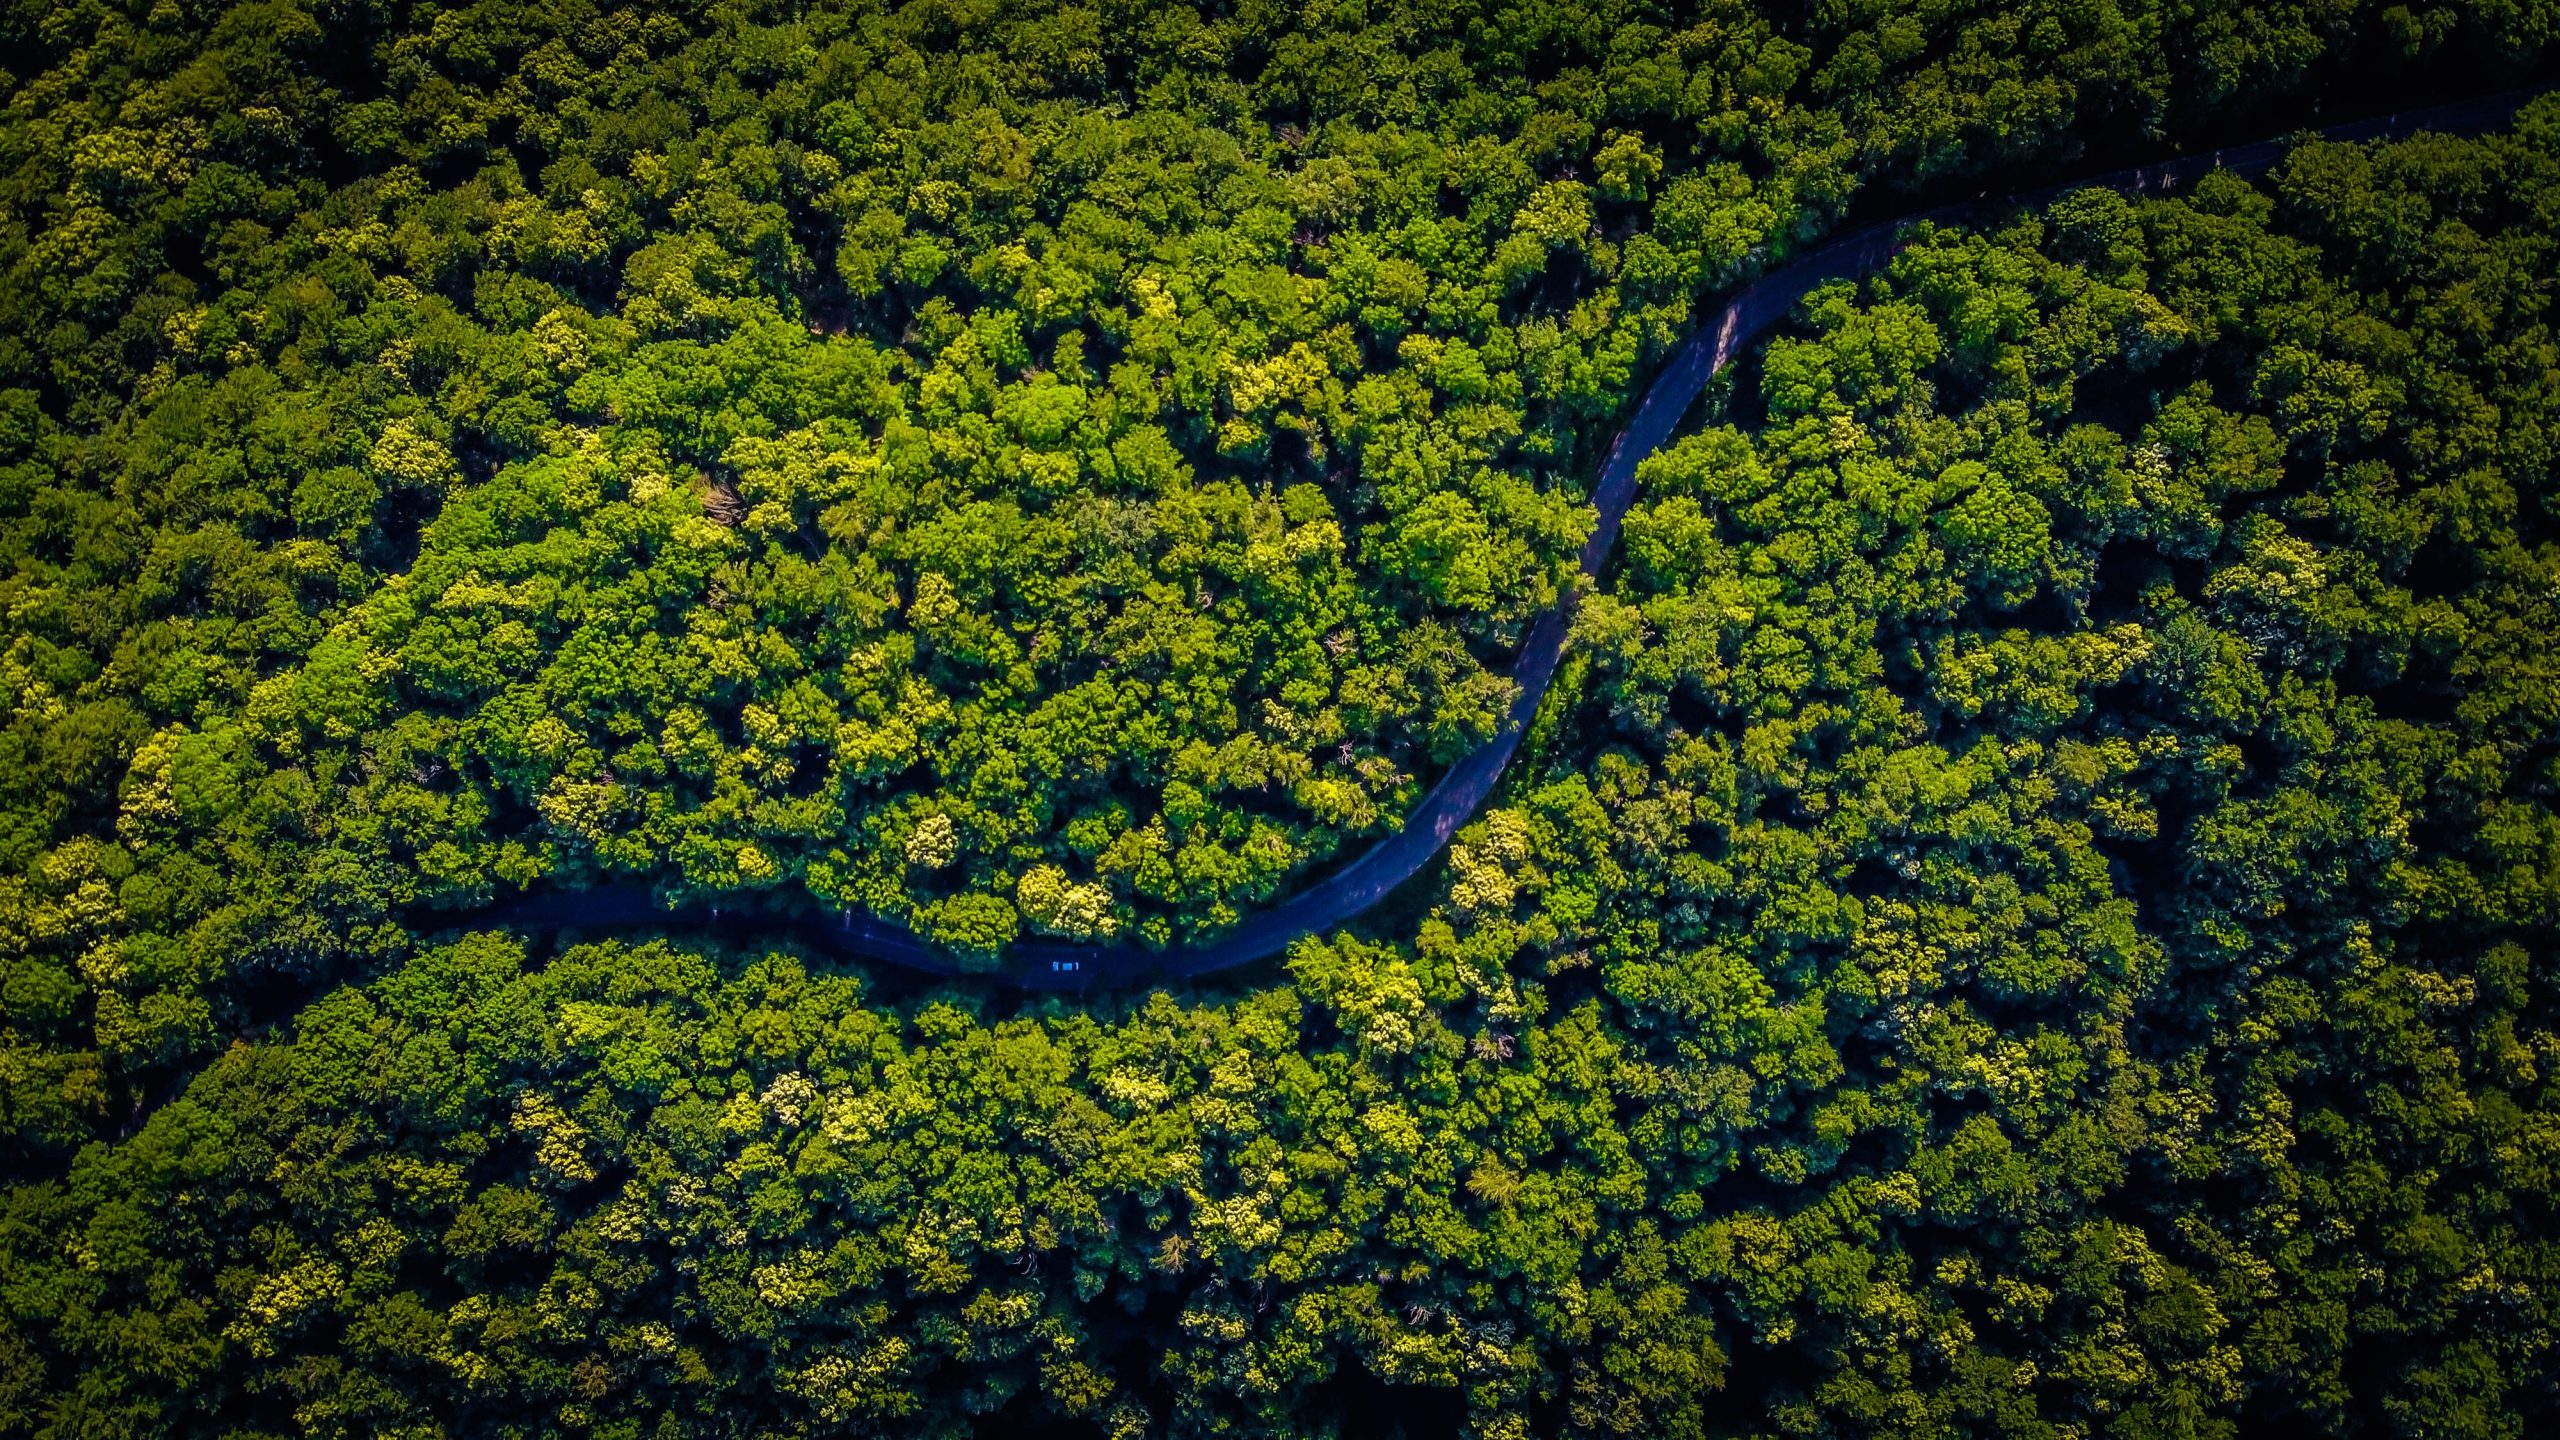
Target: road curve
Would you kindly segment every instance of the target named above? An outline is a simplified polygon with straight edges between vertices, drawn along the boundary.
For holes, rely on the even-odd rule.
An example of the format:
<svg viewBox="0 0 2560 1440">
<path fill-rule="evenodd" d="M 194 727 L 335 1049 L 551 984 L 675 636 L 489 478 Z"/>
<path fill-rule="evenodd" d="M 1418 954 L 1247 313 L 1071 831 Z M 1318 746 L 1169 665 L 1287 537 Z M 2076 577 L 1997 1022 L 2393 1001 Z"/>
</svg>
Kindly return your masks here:
<svg viewBox="0 0 2560 1440">
<path fill-rule="evenodd" d="M 971 971 L 897 922 L 857 911 L 833 915 L 769 911 L 756 905 L 668 907 L 645 885 L 625 883 L 515 897 L 470 913 L 418 914 L 411 922 L 422 929 L 491 926 L 537 931 L 694 927 L 786 937 L 821 955 L 891 964 L 934 975 L 972 976 L 1027 989 L 1078 991 L 1200 976 L 1270 958 L 1305 936 L 1331 931 L 1363 913 L 1427 865 L 1492 794 L 1547 692 L 1565 647 L 1573 603 L 1570 595 L 1531 626 L 1513 671 L 1519 695 L 1495 736 L 1455 764 L 1407 815 L 1402 827 L 1325 879 L 1205 942 L 1153 950 L 1127 943 L 1080 943 L 1030 937 L 1010 944 L 997 971 Z M 1824 282 L 1866 275 L 1892 258 L 1912 225 L 1953 222 L 2013 208 L 2033 208 L 2071 190 L 2101 188 L 2136 195 L 2169 191 L 2219 169 L 2253 177 L 2267 171 L 2304 137 L 2359 142 L 2426 131 L 2459 135 L 2496 128 L 2547 85 L 2189 155 L 2072 182 L 1953 204 L 1863 227 L 1821 246 L 1742 288 L 1713 319 L 1674 350 L 1608 451 L 1591 498 L 1598 519 L 1579 557 L 1582 573 L 1595 582 L 1609 562 L 1625 514 L 1636 495 L 1638 466 L 1666 442 L 1710 379 Z"/>
</svg>

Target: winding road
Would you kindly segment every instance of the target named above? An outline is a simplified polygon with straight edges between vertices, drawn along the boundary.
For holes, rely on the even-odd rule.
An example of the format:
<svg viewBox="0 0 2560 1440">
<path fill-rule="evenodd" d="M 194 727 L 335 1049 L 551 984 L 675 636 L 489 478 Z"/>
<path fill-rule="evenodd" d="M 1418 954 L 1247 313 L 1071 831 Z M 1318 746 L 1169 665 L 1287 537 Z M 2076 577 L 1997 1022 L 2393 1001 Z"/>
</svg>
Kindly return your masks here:
<svg viewBox="0 0 2560 1440">
<path fill-rule="evenodd" d="M 1574 598 L 1570 596 L 1532 625 L 1514 668 L 1517 700 L 1494 737 L 1453 766 L 1412 810 L 1399 830 L 1315 885 L 1202 943 L 1160 949 L 1032 938 L 1010 944 L 998 971 L 971 971 L 894 921 L 857 912 L 826 916 L 702 905 L 670 909 L 642 884 L 617 884 L 513 898 L 475 912 L 415 917 L 421 930 L 494 925 L 535 932 L 696 927 L 786 937 L 821 955 L 892 964 L 933 975 L 972 976 L 1028 989 L 1084 990 L 1201 976 L 1273 957 L 1302 937 L 1333 930 L 1360 916 L 1427 865 L 1494 792 L 1553 680 L 1567 640 Z M 2254 177 L 2273 167 L 2302 137 L 2294 136 L 2194 154 L 2062 184 L 1954 204 L 1881 222 L 1840 236 L 1746 286 L 1706 325 L 1675 349 L 1610 447 L 1591 497 L 1598 520 L 1579 557 L 1583 575 L 1596 583 L 1610 559 L 1625 514 L 1636 495 L 1638 466 L 1668 440 L 1710 379 L 1824 282 L 1867 275 L 1893 257 L 1911 226 L 2037 206 L 2073 189 L 2103 188 L 2134 195 L 2168 191 L 2220 169 Z M 2339 142 L 2391 138 L 2421 131 L 2463 135 L 2495 128 L 2548 86 L 2330 127 L 2310 134 Z"/>
</svg>

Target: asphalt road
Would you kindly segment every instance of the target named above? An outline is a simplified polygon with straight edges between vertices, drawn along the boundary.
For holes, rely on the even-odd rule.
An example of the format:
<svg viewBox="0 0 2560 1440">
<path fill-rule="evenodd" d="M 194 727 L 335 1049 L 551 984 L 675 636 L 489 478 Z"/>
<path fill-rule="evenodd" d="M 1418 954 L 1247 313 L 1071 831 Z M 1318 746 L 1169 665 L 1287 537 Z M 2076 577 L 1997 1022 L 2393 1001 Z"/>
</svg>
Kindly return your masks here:
<svg viewBox="0 0 2560 1440">
<path fill-rule="evenodd" d="M 1025 989 L 1083 990 L 1200 976 L 1274 957 L 1302 937 L 1333 931 L 1361 915 L 1430 863 L 1494 792 L 1554 677 L 1568 636 L 1573 600 L 1569 597 L 1532 626 L 1512 672 L 1520 693 L 1497 735 L 1449 769 L 1408 815 L 1400 829 L 1319 882 L 1206 941 L 1162 949 L 1029 938 L 1008 946 L 1001 970 L 973 973 L 896 922 L 859 912 L 828 916 L 775 912 L 746 899 L 736 906 L 669 908 L 645 886 L 622 884 L 517 897 L 474 912 L 415 916 L 419 929 L 491 926 L 542 932 L 683 927 L 791 939 L 820 954 L 954 976 L 968 974 Z M 1625 513 L 1637 495 L 1637 466 L 1667 441 L 1710 379 L 1824 282 L 1867 275 L 1892 258 L 1913 226 L 2038 206 L 2074 189 L 2101 188 L 2137 195 L 2172 191 L 2218 169 L 2253 177 L 2271 168 L 2301 137 L 2290 136 L 2167 160 L 2067 183 L 1969 201 L 1889 220 L 1840 236 L 1749 284 L 1671 355 L 1610 447 L 1590 497 L 1598 519 L 1580 557 L 1582 573 L 1595 583 L 1609 563 Z M 2316 131 L 2321 138 L 2349 141 L 2396 137 L 2424 130 L 2458 135 L 2496 128 L 2541 89 L 2404 112 Z"/>
</svg>

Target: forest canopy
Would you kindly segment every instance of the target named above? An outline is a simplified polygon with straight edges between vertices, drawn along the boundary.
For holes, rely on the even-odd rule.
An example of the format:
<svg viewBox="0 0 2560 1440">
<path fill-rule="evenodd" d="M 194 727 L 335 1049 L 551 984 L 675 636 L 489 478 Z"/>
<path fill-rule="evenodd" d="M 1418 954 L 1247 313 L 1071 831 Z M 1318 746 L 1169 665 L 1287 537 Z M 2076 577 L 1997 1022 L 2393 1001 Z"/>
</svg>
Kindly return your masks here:
<svg viewBox="0 0 2560 1440">
<path fill-rule="evenodd" d="M 2559 12 L 2521 5 L 956 5 L 19 5 L 0 20 L 0 1165 L 0 1435 L 1362 1433 L 1381 1415 L 1477 1435 L 2528 1436 L 2560 1419 L 2559 624 L 2560 100 L 2484 138 L 2299 146 L 2262 184 L 2221 173 L 2172 198 L 2090 191 L 1919 232 L 1880 274 L 1819 289 L 1641 472 L 1617 562 L 1577 603 L 1564 669 L 1498 799 L 1397 902 L 1224 988 L 1063 1001 L 854 973 L 748 934 L 556 942 L 475 922 L 494 899 L 637 881 L 670 898 L 873 911 L 982 966 L 1028 934 L 1160 946 L 1216 935 L 1384 833 L 1506 714 L 1527 625 L 1574 593 L 1594 471 L 1629 404 L 1703 309 L 1853 219 L 2534 72 Z"/>
</svg>

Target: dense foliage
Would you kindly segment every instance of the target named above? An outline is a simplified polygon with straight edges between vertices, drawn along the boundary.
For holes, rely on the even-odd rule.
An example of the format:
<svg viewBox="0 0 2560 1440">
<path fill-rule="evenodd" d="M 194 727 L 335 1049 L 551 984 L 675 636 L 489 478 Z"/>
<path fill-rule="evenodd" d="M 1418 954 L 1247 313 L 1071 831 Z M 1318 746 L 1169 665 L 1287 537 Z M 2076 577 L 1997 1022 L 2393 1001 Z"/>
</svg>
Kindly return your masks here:
<svg viewBox="0 0 2560 1440">
<path fill-rule="evenodd" d="M 2559 101 L 2490 139 L 2300 148 L 2263 188 L 2222 175 L 2175 200 L 2074 193 L 2042 212 L 1926 234 L 1872 281 L 1827 288 L 1719 394 L 1708 425 L 1660 453 L 1514 780 L 1396 919 L 1301 945 L 1265 985 L 1071 1005 L 955 989 L 904 999 L 768 946 L 432 933 L 439 909 L 614 876 L 869 905 L 982 958 L 1022 930 L 1163 940 L 1216 929 L 1396 815 L 1500 711 L 1506 649 L 1570 575 L 1594 444 L 1697 303 L 1831 225 L 1859 188 L 2066 159 L 2102 126 L 2166 140 L 2322 74 L 2348 36 L 2387 56 L 2526 55 L 2554 23 L 2539 7 L 1980 6 L 1049 9 L 33 7 L 11 13 L 0 225 L 0 1121 L 0 1435 L 1075 1433 L 1364 1433 L 1404 1395 L 1478 1435 L 2528 1436 L 2560 1420 L 2560 661 Z"/>
<path fill-rule="evenodd" d="M 1593 441 L 1696 302 L 1831 223 L 1857 188 L 2079 154 L 2089 132 L 2158 142 L 2301 85 L 2352 36 L 2367 66 L 2530 54 L 2552 22 L 2543 9 L 2054 5 L 1760 12 L 1742 4 L 1278 9 L 544 5 L 25 7 L 11 11 L 0 157 L 0 582 L 9 617 L 0 802 L 0 928 L 14 957 L 0 1085 L 17 1134 L 65 1145 L 240 1026 L 245 996 L 406 954 L 411 909 L 624 876 L 682 893 L 759 892 L 881 911 L 983 964 L 1023 929 L 1154 943 L 1216 929 L 1400 815 L 1435 769 L 1488 732 L 1512 691 L 1501 670 L 1525 619 L 1553 601 L 1585 533 Z"/>
</svg>

